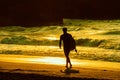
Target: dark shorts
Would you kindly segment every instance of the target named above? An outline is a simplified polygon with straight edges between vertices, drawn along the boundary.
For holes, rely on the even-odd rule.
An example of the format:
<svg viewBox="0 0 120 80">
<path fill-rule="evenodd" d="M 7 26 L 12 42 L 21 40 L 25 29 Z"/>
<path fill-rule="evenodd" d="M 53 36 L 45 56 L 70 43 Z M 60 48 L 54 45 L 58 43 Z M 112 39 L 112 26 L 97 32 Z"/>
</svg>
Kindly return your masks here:
<svg viewBox="0 0 120 80">
<path fill-rule="evenodd" d="M 66 50 L 64 47 L 64 53 L 67 57 L 69 55 L 70 51 L 71 50 L 67 48 Z"/>
</svg>

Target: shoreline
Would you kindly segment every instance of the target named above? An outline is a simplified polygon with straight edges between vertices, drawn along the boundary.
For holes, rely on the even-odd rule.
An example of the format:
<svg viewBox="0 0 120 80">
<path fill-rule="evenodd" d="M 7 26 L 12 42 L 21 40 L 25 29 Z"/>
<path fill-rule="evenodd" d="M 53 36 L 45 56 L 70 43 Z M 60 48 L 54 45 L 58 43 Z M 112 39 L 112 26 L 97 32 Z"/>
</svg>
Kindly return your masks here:
<svg viewBox="0 0 120 80">
<path fill-rule="evenodd" d="M 0 44 L 0 54 L 11 55 L 24 55 L 28 56 L 26 55 L 31 56 L 47 56 L 60 57 L 64 57 L 63 49 L 59 49 L 58 46 L 37 46 L 33 45 L 35 46 L 31 45 L 22 45 L 8 44 L 10 45 L 6 44 Z M 95 61 L 97 60 L 111 62 L 120 62 L 119 58 L 119 54 L 120 54 L 119 50 L 106 49 L 93 47 L 89 47 L 77 46 L 78 53 L 77 54 L 73 51 L 70 52 L 70 56 L 71 58 L 90 60 L 95 60 Z"/>
</svg>

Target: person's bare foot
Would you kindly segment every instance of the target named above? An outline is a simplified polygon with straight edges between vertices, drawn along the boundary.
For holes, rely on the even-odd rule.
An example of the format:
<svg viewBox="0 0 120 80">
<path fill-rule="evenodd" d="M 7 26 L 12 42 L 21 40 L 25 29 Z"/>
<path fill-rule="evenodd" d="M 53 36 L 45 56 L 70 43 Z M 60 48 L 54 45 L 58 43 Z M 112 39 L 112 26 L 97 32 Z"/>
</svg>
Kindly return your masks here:
<svg viewBox="0 0 120 80">
<path fill-rule="evenodd" d="M 68 70 L 68 66 L 64 66 L 67 68 Z"/>
</svg>

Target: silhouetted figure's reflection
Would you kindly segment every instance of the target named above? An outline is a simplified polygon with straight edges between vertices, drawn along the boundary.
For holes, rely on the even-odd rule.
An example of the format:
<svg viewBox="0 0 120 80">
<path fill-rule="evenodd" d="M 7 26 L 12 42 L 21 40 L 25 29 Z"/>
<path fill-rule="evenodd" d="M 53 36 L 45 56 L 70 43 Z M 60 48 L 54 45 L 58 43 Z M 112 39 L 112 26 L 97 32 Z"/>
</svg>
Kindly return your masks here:
<svg viewBox="0 0 120 80">
<path fill-rule="evenodd" d="M 59 71 L 66 74 L 66 75 L 70 75 L 72 73 L 79 73 L 79 70 L 75 70 L 70 68 L 66 68 L 68 69 L 62 70 Z"/>
<path fill-rule="evenodd" d="M 63 41 L 64 55 L 65 53 L 66 61 L 66 68 L 68 68 L 68 63 L 70 66 L 71 69 L 72 67 L 72 66 L 69 56 L 70 50 L 73 50 L 71 48 L 71 44 L 72 35 L 68 33 L 67 32 L 67 28 L 63 28 L 63 33 L 60 37 L 59 47 L 61 50 L 61 42 Z M 75 47 L 73 48 L 77 51 Z M 75 42 L 72 42 L 73 43 L 75 44 Z"/>
</svg>

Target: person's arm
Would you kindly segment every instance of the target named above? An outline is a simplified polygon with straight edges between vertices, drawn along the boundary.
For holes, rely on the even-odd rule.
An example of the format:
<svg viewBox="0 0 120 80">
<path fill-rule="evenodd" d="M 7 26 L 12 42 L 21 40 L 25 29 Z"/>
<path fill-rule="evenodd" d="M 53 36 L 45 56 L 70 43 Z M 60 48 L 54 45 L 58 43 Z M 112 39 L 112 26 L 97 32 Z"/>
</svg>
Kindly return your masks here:
<svg viewBox="0 0 120 80">
<path fill-rule="evenodd" d="M 60 50 L 61 48 L 62 36 L 60 36 L 59 46 Z"/>
</svg>

